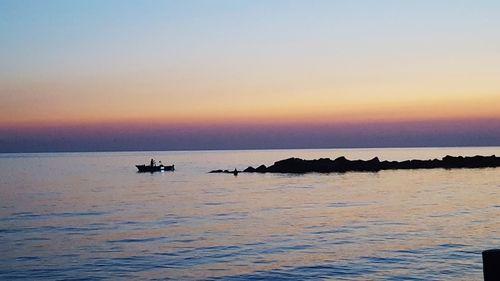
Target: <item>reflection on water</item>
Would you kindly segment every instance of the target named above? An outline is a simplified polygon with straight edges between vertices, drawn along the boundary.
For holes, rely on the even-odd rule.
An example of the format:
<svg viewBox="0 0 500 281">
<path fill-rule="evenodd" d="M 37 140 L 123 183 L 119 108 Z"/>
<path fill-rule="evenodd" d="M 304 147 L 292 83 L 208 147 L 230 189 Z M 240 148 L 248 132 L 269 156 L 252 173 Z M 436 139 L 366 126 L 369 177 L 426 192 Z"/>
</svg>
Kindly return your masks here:
<svg viewBox="0 0 500 281">
<path fill-rule="evenodd" d="M 377 155 L 382 160 L 427 159 L 451 155 L 499 155 L 500 147 L 460 149 L 279 150 L 253 151 L 21 154 L 0 154 L 0 279 L 81 278 L 206 279 L 284 279 L 393 280 L 482 280 L 481 250 L 500 245 L 500 169 L 416 170 L 383 171 L 376 173 L 314 174 L 301 175 L 241 174 L 237 176 L 206 173 L 217 168 L 243 169 L 250 165 L 271 164 L 277 160 L 293 156 L 311 159 L 344 155 L 351 159 L 369 159 Z M 179 169 L 173 173 L 136 174 L 134 164 L 145 162 L 152 157 L 175 165 Z"/>
</svg>

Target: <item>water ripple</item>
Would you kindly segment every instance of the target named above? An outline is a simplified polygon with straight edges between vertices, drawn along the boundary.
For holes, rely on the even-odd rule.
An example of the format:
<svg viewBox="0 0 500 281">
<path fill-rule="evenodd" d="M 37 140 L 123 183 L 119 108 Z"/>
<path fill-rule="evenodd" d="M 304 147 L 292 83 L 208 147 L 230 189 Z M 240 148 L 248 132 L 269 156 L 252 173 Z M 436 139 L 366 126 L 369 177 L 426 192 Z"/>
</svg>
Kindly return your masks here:
<svg viewBox="0 0 500 281">
<path fill-rule="evenodd" d="M 2 168 L 0 191 L 0 280 L 299 280 L 478 280 L 482 278 L 481 250 L 499 246 L 500 225 L 497 219 L 500 215 L 499 195 L 500 169 L 459 170 L 386 171 L 378 173 L 315 174 L 302 176 L 246 174 L 237 177 L 215 176 L 204 173 L 214 167 L 241 167 L 250 159 L 256 163 L 268 163 L 298 153 L 309 159 L 339 154 L 338 150 L 306 151 L 283 151 L 220 152 L 156 152 L 180 166 L 177 172 L 160 176 L 138 175 L 130 163 L 139 163 L 151 156 L 144 153 L 61 154 L 41 157 L 0 157 L 1 166 L 9 168 L 8 173 Z M 357 158 L 369 159 L 385 154 L 386 158 L 428 155 L 435 157 L 444 151 L 440 150 L 394 150 L 341 151 Z M 26 167 L 45 169 L 43 173 L 26 173 Z M 464 152 L 452 149 L 449 154 Z M 16 165 L 24 169 L 10 169 Z"/>
</svg>

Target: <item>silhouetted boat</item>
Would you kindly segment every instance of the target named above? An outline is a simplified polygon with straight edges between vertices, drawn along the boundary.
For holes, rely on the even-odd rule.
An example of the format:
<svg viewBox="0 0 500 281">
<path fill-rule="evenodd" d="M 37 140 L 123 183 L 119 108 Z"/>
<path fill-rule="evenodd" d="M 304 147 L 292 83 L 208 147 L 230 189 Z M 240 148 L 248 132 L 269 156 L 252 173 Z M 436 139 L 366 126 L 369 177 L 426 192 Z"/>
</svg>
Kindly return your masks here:
<svg viewBox="0 0 500 281">
<path fill-rule="evenodd" d="M 150 165 L 146 165 L 142 164 L 144 165 L 136 165 L 137 169 L 138 167 L 139 172 L 155 172 L 170 171 L 174 171 L 175 169 L 174 165 L 167 166 L 163 165 L 156 165 L 152 166 Z"/>
</svg>

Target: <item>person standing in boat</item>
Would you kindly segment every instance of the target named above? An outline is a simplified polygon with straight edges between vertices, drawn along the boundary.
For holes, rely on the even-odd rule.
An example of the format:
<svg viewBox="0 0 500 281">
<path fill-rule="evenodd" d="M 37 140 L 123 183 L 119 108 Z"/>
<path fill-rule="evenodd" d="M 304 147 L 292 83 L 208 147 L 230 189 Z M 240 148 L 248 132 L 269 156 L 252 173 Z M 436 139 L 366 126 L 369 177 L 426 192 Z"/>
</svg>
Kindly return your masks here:
<svg viewBox="0 0 500 281">
<path fill-rule="evenodd" d="M 155 160 L 152 158 L 150 162 L 151 167 L 155 166 Z"/>
</svg>

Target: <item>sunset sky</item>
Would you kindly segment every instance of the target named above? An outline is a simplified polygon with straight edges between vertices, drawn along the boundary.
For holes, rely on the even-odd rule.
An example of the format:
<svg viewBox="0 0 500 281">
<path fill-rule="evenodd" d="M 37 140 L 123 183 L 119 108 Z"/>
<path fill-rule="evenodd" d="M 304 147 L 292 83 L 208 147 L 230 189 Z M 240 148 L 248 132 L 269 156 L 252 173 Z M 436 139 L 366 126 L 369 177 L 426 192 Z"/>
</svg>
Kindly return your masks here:
<svg viewBox="0 0 500 281">
<path fill-rule="evenodd" d="M 237 1 L 110 1 L 16 1 L 0 0 L 0 152 L 203 149 L 423 146 L 500 145 L 500 1 L 305 1 Z"/>
</svg>

